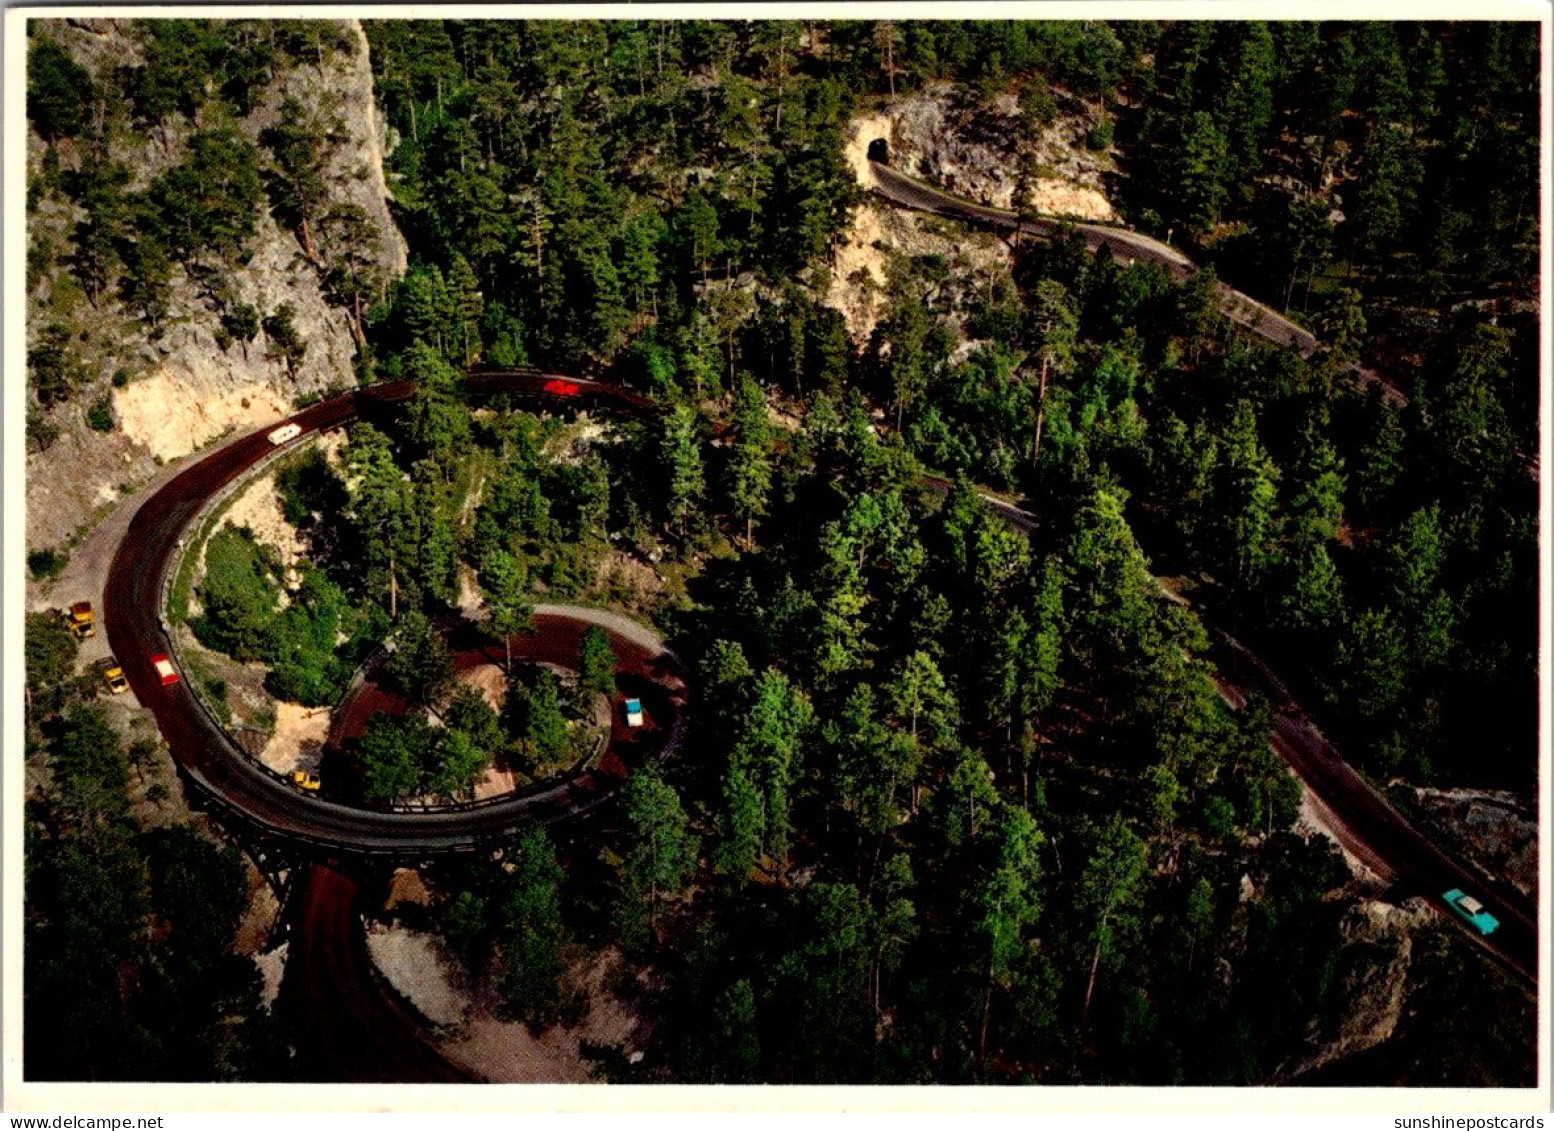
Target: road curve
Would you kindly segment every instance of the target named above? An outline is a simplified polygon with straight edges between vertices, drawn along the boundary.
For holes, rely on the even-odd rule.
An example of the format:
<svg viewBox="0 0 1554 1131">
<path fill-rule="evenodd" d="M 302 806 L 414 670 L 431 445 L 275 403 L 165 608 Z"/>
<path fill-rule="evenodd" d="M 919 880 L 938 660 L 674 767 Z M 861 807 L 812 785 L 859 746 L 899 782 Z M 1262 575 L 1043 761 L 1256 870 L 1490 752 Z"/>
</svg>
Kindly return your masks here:
<svg viewBox="0 0 1554 1131">
<path fill-rule="evenodd" d="M 150 656 L 172 651 L 161 618 L 164 571 L 190 526 L 210 499 L 274 450 L 264 430 L 228 443 L 199 460 L 150 497 L 135 515 L 111 565 L 104 593 L 104 630 L 141 704 L 152 712 L 176 762 L 197 796 L 212 806 L 290 841 L 330 852 L 394 857 L 467 850 L 506 839 L 532 824 L 548 824 L 597 803 L 605 783 L 586 773 L 549 789 L 473 810 L 407 813 L 368 811 L 297 794 L 279 777 L 244 755 L 195 699 L 186 680 L 164 687 L 153 672 Z M 618 415 L 645 416 L 649 403 L 635 394 L 593 382 L 528 371 L 506 370 L 470 374 L 473 395 L 505 394 L 526 404 L 604 408 Z M 362 417 L 372 419 L 393 411 L 414 392 L 410 381 L 366 388 L 316 405 L 289 418 L 305 435 Z M 671 652 L 663 651 L 651 661 L 665 673 L 684 676 Z"/>
<path fill-rule="evenodd" d="M 903 206 L 1006 231 L 1026 231 L 1049 237 L 1064 229 L 1066 222 L 977 204 L 924 183 L 872 160 L 869 166 L 874 179 L 874 190 L 886 199 Z M 1198 272 L 1199 268 L 1182 253 L 1151 237 L 1120 228 L 1084 222 L 1068 223 L 1093 254 L 1105 247 L 1119 264 L 1126 265 L 1139 260 L 1157 263 L 1179 282 Z M 1218 284 L 1223 315 L 1274 344 L 1292 347 L 1308 357 L 1320 348 L 1320 340 L 1308 330 L 1223 282 Z M 1407 399 L 1397 386 L 1377 372 L 1349 362 L 1342 370 L 1363 387 L 1377 387 L 1385 398 L 1401 406 Z"/>
<path fill-rule="evenodd" d="M 188 781 L 205 801 L 297 843 L 341 854 L 423 857 L 430 853 L 471 849 L 508 837 L 533 823 L 548 823 L 595 805 L 608 785 L 585 776 L 544 792 L 474 810 L 424 813 L 374 813 L 301 796 L 242 754 L 195 700 L 184 682 L 164 688 L 154 676 L 148 656 L 170 650 L 160 619 L 164 567 L 206 502 L 273 450 L 262 431 L 231 442 L 196 462 L 144 502 L 113 561 L 104 595 L 104 629 L 142 704 L 150 709 Z M 362 983 L 370 967 L 352 930 L 355 887 L 338 873 L 313 868 L 303 877 L 293 938 L 299 954 L 306 957 L 291 978 L 290 999 L 310 1002 L 308 1029 L 331 1048 L 362 1048 L 360 1063 L 328 1058 L 335 1071 L 354 1079 L 461 1079 L 461 1073 L 424 1047 L 413 1022 L 380 989 Z M 1504 924 L 1500 932 L 1479 942 L 1524 976 L 1537 979 L 1537 924 L 1517 900 L 1450 860 L 1368 787 L 1325 743 L 1267 668 L 1251 657 L 1252 681 L 1276 704 L 1275 748 L 1316 794 L 1416 892 L 1441 907 L 1440 892 L 1461 885 L 1479 895 Z M 636 394 L 576 378 L 518 370 L 471 373 L 472 394 L 507 394 L 520 403 L 596 408 L 638 419 L 651 415 L 651 404 Z M 305 434 L 394 411 L 414 392 L 409 381 L 363 389 L 309 408 L 291 418 Z M 991 499 L 1004 520 L 1028 530 L 1034 516 L 1006 502 Z M 313 1021 L 322 1012 L 353 1017 L 334 1038 Z M 684 673 L 668 652 L 656 659 L 679 677 Z M 1221 646 L 1251 656 L 1226 636 Z M 945 491 L 947 483 L 930 480 L 928 486 Z M 395 1049 L 372 1052 L 380 1041 Z"/>
<path fill-rule="evenodd" d="M 302 1074 L 310 1082 L 386 1083 L 401 1084 L 473 1082 L 468 1072 L 450 1062 L 426 1041 L 421 1023 L 379 979 L 361 930 L 358 883 L 342 872 L 323 865 L 310 865 L 301 872 L 293 898 L 288 901 L 289 949 L 279 1004 L 293 1024 Z"/>
<path fill-rule="evenodd" d="M 577 670 L 583 634 L 595 626 L 605 633 L 616 660 L 617 701 L 612 704 L 607 742 L 573 783 L 573 796 L 583 792 L 602 801 L 627 777 L 630 767 L 668 756 L 677 748 L 684 723 L 685 685 L 682 666 L 654 632 L 622 616 L 580 606 L 545 603 L 533 608 L 531 629 L 511 634 L 509 643 L 513 660 Z M 384 713 L 402 717 L 414 703 L 393 684 L 381 682 L 379 664 L 370 661 L 365 672 L 335 709 L 330 724 L 325 769 L 336 752 L 361 736 L 375 716 Z M 509 652 L 485 625 L 458 616 L 439 622 L 439 629 L 451 653 L 456 674 L 485 665 L 502 666 Z M 627 725 L 619 698 L 635 698 L 643 705 L 644 721 L 636 726 Z M 462 804 L 468 808 L 483 808 L 505 803 L 501 796 Z M 575 807 L 564 814 L 569 816 L 581 811 Z"/>
</svg>

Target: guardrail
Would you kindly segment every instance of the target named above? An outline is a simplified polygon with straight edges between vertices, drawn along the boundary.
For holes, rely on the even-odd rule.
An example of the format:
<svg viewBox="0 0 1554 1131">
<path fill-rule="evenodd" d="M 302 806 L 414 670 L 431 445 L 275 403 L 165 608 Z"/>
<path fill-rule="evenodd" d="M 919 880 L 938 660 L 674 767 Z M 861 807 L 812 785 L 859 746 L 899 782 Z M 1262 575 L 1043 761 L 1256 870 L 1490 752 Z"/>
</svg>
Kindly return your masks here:
<svg viewBox="0 0 1554 1131">
<path fill-rule="evenodd" d="M 451 832 L 446 840 L 436 836 L 400 845 L 390 836 L 343 840 L 293 828 L 277 834 L 291 842 L 332 853 L 343 851 L 370 857 L 405 859 L 435 854 L 475 852 L 508 839 L 523 827 L 544 826 L 593 809 L 611 799 L 618 791 L 604 782 L 596 789 L 590 779 L 609 743 L 611 730 L 597 736 L 589 752 L 559 779 L 482 800 L 392 808 L 347 806 L 362 811 L 382 814 L 431 815 L 513 806 L 512 819 L 473 831 Z M 171 600 L 180 575 L 190 566 L 188 555 L 204 547 L 216 528 L 217 519 L 237 495 L 282 460 L 292 456 L 336 425 L 330 424 L 310 431 L 296 441 L 263 453 L 229 483 L 210 496 L 183 525 L 184 535 L 159 565 L 154 583 L 159 602 L 157 618 L 162 644 L 180 671 L 191 673 L 190 656 L 180 644 L 176 628 L 169 620 Z M 193 800 L 223 820 L 266 833 L 275 831 L 267 822 L 242 809 L 196 767 L 179 760 L 178 771 Z M 269 767 L 239 744 L 195 679 L 182 680 L 226 754 L 284 790 L 290 788 L 287 776 Z M 686 721 L 679 710 L 656 756 L 661 759 L 679 747 Z M 347 694 L 367 675 L 373 662 L 381 659 L 381 649 L 357 670 Z M 657 631 L 648 628 L 658 646 L 671 656 Z M 632 394 L 629 409 L 644 399 Z"/>
<path fill-rule="evenodd" d="M 427 803 L 395 803 L 383 811 L 400 813 L 464 812 L 485 809 L 495 805 L 509 803 L 519 796 L 518 790 L 477 800 Z M 607 730 L 596 738 L 591 752 L 555 780 L 536 784 L 544 786 L 530 796 L 540 796 L 552 790 L 568 787 L 589 770 L 608 744 L 611 733 Z"/>
<path fill-rule="evenodd" d="M 158 618 L 167 647 L 176 667 L 184 676 L 184 682 L 191 696 L 217 731 L 223 735 L 232 751 L 283 785 L 289 784 L 287 777 L 250 753 L 233 738 L 228 723 L 224 723 L 208 700 L 200 681 L 191 677 L 193 670 L 179 643 L 176 627 L 167 619 L 172 587 L 188 554 L 202 548 L 214 533 L 214 528 L 208 528 L 216 516 L 223 512 L 235 496 L 248 487 L 277 463 L 317 441 L 320 433 L 314 432 L 301 438 L 300 442 L 279 448 L 263 457 L 210 498 L 189 523 L 187 528 L 194 533 L 180 540 L 176 552 L 164 562 L 159 584 L 161 606 Z M 207 785 L 203 791 L 208 795 L 214 792 Z"/>
</svg>

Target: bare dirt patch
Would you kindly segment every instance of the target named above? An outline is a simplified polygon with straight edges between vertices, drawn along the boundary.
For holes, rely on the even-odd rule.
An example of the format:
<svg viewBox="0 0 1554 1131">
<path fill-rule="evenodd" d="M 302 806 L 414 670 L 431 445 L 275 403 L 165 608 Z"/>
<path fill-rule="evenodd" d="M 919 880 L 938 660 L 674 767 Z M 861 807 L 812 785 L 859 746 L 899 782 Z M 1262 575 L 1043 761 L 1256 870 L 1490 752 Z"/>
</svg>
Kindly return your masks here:
<svg viewBox="0 0 1554 1131">
<path fill-rule="evenodd" d="M 124 434 L 162 460 L 175 459 L 195 450 L 229 430 L 255 427 L 290 413 L 289 403 L 276 389 L 262 385 L 219 388 L 207 372 L 170 360 L 159 372 L 113 391 L 114 411 Z"/>
<path fill-rule="evenodd" d="M 274 705 L 275 716 L 274 727 L 260 756 L 263 764 L 285 775 L 300 768 L 316 775 L 321 768 L 332 712 L 327 708 L 311 708 L 279 700 Z"/>
<path fill-rule="evenodd" d="M 831 286 L 826 298 L 827 303 L 843 315 L 850 337 L 856 342 L 866 341 L 883 313 L 886 257 L 882 247 L 885 240 L 881 209 L 865 203 L 855 210 L 851 227 L 834 252 Z"/>
<path fill-rule="evenodd" d="M 295 527 L 285 519 L 273 475 L 264 475 L 252 482 L 235 500 L 224 516 L 224 523 L 235 528 L 247 527 L 258 541 L 276 550 L 286 568 L 290 571 L 306 556 L 308 546 Z"/>
<path fill-rule="evenodd" d="M 477 690 L 494 710 L 500 710 L 507 683 L 506 677 L 500 666 L 494 663 L 488 663 L 471 667 L 458 674 L 458 683 Z"/>
<path fill-rule="evenodd" d="M 1050 178 L 1038 178 L 1032 184 L 1022 205 L 1043 215 L 1074 218 L 1091 221 L 1110 221 L 1116 219 L 1116 214 L 1109 201 L 1097 190 Z"/>
<path fill-rule="evenodd" d="M 274 949 L 254 956 L 254 961 L 259 970 L 262 980 L 261 1001 L 266 1008 L 274 1008 L 278 998 L 285 968 L 288 944 L 283 942 Z"/>
<path fill-rule="evenodd" d="M 400 868 L 395 871 L 390 882 L 389 889 L 383 908 L 385 912 L 391 912 L 400 907 L 409 906 L 424 908 L 429 906 L 431 897 L 419 873 L 411 868 Z"/>
<path fill-rule="evenodd" d="M 830 288 L 825 297 L 826 304 L 841 312 L 856 348 L 864 347 L 886 308 L 885 288 L 891 256 L 940 256 L 952 266 L 952 277 L 974 281 L 1013 267 L 1013 253 L 1008 243 L 989 233 L 975 230 L 935 217 L 867 203 L 854 210 L 852 225 L 834 253 Z"/>
<path fill-rule="evenodd" d="M 556 1024 L 535 1037 L 523 1023 L 502 1021 L 492 1014 L 495 1003 L 488 988 L 480 996 L 459 1038 L 442 1045 L 445 1054 L 497 1083 L 583 1083 L 592 1080 L 589 1064 L 580 1053 L 582 1042 L 626 1047 L 629 1056 L 640 1022 L 631 1007 L 608 989 L 611 973 L 620 961 L 619 953 L 612 948 L 583 958 L 570 971 L 569 980 L 587 996 L 587 1015 L 575 1028 Z"/>
<path fill-rule="evenodd" d="M 373 962 L 396 992 L 408 1000 L 423 1017 L 437 1028 L 458 1027 L 465 1019 L 468 1003 L 463 994 L 455 987 L 435 935 L 401 926 L 386 926 L 374 923 L 367 926 L 366 940 Z"/>
</svg>

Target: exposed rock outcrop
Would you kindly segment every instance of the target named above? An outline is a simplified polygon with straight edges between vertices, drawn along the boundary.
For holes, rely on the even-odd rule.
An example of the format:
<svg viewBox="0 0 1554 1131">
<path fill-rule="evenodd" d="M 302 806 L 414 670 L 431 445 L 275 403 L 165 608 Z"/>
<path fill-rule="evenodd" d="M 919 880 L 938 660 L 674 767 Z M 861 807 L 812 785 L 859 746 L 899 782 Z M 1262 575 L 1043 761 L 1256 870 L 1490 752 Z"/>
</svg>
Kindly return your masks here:
<svg viewBox="0 0 1554 1131">
<path fill-rule="evenodd" d="M 1409 989 L 1416 931 L 1429 928 L 1435 915 L 1422 900 L 1411 899 L 1398 906 L 1376 900 L 1363 900 L 1348 909 L 1340 928 L 1342 945 L 1335 974 L 1334 998 L 1342 1003 L 1312 1036 L 1309 1044 L 1313 1051 L 1283 1075 L 1288 1080 L 1381 1044 L 1392 1036 L 1403 1016 Z"/>
<path fill-rule="evenodd" d="M 1027 207 L 1046 214 L 1102 221 L 1117 217 L 1104 193 L 1103 174 L 1109 166 L 1106 156 L 1086 150 L 1083 140 L 1091 122 L 1085 113 L 1063 113 L 1050 125 L 1032 135 L 1022 130 L 1016 96 L 1004 93 L 988 99 L 966 89 L 939 84 L 903 98 L 886 112 L 858 120 L 851 160 L 867 185 L 866 153 L 870 142 L 882 138 L 888 141 L 892 167 L 988 205 L 1004 208 Z M 1022 185 L 1022 169 L 1033 170 Z"/>
<path fill-rule="evenodd" d="M 1083 114 L 1067 113 L 1033 138 L 1017 129 L 1019 110 L 1014 94 L 998 95 L 990 101 L 962 88 L 939 84 L 902 98 L 887 109 L 853 119 L 845 154 L 861 187 L 874 185 L 869 151 L 886 141 L 891 166 L 947 189 L 998 207 L 1027 207 L 1045 214 L 1092 220 L 1116 219 L 1102 189 L 1106 159 L 1082 148 L 1088 121 Z M 855 345 L 865 344 L 883 312 L 889 253 L 957 259 L 969 278 L 1013 263 L 1009 244 L 985 232 L 945 234 L 942 220 L 867 202 L 855 209 L 851 227 L 836 246 L 826 303 L 842 313 Z M 1039 175 L 1020 178 L 1021 167 L 1038 169 Z"/>
<path fill-rule="evenodd" d="M 98 512 L 152 474 L 158 464 L 181 457 L 234 430 L 260 426 L 290 412 L 298 399 L 355 384 L 356 345 L 350 316 L 325 293 L 322 264 L 309 261 L 297 236 L 267 212 L 259 217 L 250 256 L 221 275 L 229 304 L 250 304 L 262 319 L 286 308 L 305 353 L 288 361 L 269 348 L 264 332 L 251 341 L 234 341 L 221 330 L 218 311 L 208 292 L 175 268 L 166 316 L 156 337 L 109 290 L 90 303 L 64 269 L 75 226 L 86 214 L 55 196 L 29 217 L 29 245 L 53 247 L 52 266 L 29 279 L 29 346 L 46 323 L 68 326 L 71 348 L 86 370 L 86 380 L 74 397 L 40 414 L 58 433 L 46 450 L 29 454 L 27 473 L 27 543 L 30 550 L 58 546 L 92 523 Z M 407 247 L 391 218 L 382 161 L 383 148 L 365 36 L 357 20 L 338 24 L 340 48 L 280 68 L 236 127 L 254 141 L 281 118 L 283 100 L 292 95 L 307 106 L 326 108 L 334 121 L 324 173 L 329 207 L 350 203 L 365 216 L 378 272 L 386 280 L 404 273 Z M 47 31 L 94 79 L 107 82 L 111 69 L 142 62 L 142 51 L 129 24 L 114 20 L 47 21 Z M 133 192 L 182 159 L 192 124 L 175 113 L 137 140 L 122 142 L 112 155 L 127 167 Z M 52 147 L 61 169 L 79 168 L 88 157 L 83 142 L 65 140 Z M 34 133 L 29 138 L 29 171 L 36 177 L 50 148 Z M 103 412 L 111 413 L 112 429 L 103 432 Z M 97 429 L 88 422 L 88 409 L 95 407 Z"/>
<path fill-rule="evenodd" d="M 1525 895 L 1536 898 L 1539 881 L 1539 823 L 1535 805 L 1511 792 L 1462 789 L 1443 790 L 1416 788 L 1412 791 L 1414 800 L 1457 851 L 1485 871 L 1506 880 Z"/>
</svg>

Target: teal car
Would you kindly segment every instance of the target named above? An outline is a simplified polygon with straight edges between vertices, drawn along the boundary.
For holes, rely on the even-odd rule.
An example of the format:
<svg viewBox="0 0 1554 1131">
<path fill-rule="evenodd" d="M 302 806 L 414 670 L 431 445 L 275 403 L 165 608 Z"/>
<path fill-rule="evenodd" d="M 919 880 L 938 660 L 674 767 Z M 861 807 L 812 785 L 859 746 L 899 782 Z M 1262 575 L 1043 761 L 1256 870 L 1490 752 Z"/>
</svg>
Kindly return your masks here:
<svg viewBox="0 0 1554 1131">
<path fill-rule="evenodd" d="M 1444 892 L 1443 898 L 1449 907 L 1474 926 L 1482 936 L 1488 936 L 1500 926 L 1498 920 L 1486 910 L 1480 901 L 1456 888 Z"/>
</svg>

